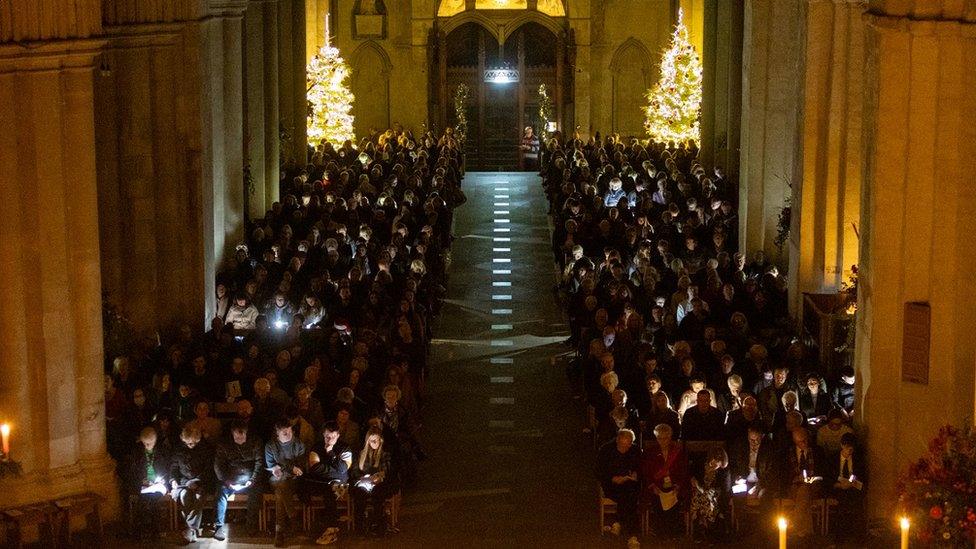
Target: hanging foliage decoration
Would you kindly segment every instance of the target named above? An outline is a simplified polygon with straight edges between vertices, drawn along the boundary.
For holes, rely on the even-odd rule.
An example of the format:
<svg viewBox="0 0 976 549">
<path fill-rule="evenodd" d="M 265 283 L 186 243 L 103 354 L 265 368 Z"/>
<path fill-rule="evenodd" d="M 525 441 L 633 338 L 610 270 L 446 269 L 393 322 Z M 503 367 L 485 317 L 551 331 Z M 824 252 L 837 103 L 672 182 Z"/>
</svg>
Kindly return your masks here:
<svg viewBox="0 0 976 549">
<path fill-rule="evenodd" d="M 698 53 L 690 42 L 687 28 L 681 21 L 681 16 L 679 11 L 679 20 L 672 35 L 671 44 L 668 50 L 664 52 L 660 69 L 661 73 L 659 81 L 649 92 L 647 96 L 649 103 L 645 110 L 645 128 L 653 141 L 664 143 L 672 142 L 677 143 L 700 140 L 700 117 L 702 97 L 702 63 Z"/>
<path fill-rule="evenodd" d="M 549 94 L 548 90 L 545 84 L 541 84 L 538 89 L 539 97 L 539 115 L 542 126 L 539 132 L 541 134 L 548 131 L 549 122 L 552 121 L 554 114 L 554 106 L 553 101 Z"/>
<path fill-rule="evenodd" d="M 456 120 L 455 131 L 455 136 L 460 142 L 464 141 L 468 129 L 467 110 L 470 94 L 470 90 L 468 86 L 464 84 L 459 84 L 454 93 L 454 103 Z"/>
</svg>

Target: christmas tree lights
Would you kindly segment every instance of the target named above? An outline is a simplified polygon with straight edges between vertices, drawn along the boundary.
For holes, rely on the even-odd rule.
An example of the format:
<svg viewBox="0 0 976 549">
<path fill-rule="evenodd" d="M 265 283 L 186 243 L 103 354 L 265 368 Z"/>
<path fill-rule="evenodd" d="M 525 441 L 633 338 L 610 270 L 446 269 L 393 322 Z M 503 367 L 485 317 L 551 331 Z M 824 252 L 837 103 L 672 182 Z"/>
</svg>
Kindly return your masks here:
<svg viewBox="0 0 976 549">
<path fill-rule="evenodd" d="M 350 113 L 354 99 L 347 82 L 350 75 L 350 69 L 341 57 L 338 49 L 330 45 L 327 37 L 326 43 L 311 60 L 307 67 L 307 97 L 310 109 L 307 134 L 310 143 L 317 144 L 323 141 L 327 141 L 337 148 L 346 141 L 355 139 L 353 127 L 354 116 Z"/>
<path fill-rule="evenodd" d="M 678 143 L 693 140 L 698 143 L 700 136 L 700 115 L 702 96 L 702 64 L 698 53 L 690 42 L 687 29 L 681 21 L 681 15 L 679 11 L 679 20 L 672 35 L 671 44 L 662 57 L 660 79 L 647 95 L 649 103 L 645 110 L 645 128 L 653 141 L 665 143 L 671 141 Z"/>
</svg>

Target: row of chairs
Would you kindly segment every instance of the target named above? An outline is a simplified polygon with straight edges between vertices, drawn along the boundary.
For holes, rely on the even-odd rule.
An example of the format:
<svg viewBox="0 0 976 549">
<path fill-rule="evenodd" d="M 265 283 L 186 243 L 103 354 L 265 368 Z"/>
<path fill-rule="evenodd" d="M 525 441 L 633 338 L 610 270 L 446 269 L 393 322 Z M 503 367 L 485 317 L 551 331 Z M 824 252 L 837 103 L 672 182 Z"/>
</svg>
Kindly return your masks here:
<svg viewBox="0 0 976 549">
<path fill-rule="evenodd" d="M 315 522 L 316 514 L 325 510 L 323 496 L 310 496 L 308 502 L 303 502 L 296 496 L 294 503 L 301 511 L 303 530 L 310 531 Z M 263 494 L 258 516 L 259 529 L 266 532 L 271 530 L 270 526 L 273 525 L 276 497 L 272 492 Z M 350 494 L 347 490 L 344 495 L 336 502 L 341 521 L 349 531 L 355 530 L 355 518 L 354 501 Z M 162 499 L 167 519 L 171 530 L 176 530 L 180 529 L 181 520 L 177 502 L 167 494 Z M 384 512 L 389 511 L 392 525 L 396 527 L 399 523 L 399 514 L 402 501 L 402 494 L 399 490 L 386 501 Z M 246 510 L 248 506 L 248 494 L 234 493 L 229 496 L 227 510 Z M 215 509 L 215 497 L 207 496 L 204 505 L 205 509 Z"/>
<path fill-rule="evenodd" d="M 836 499 L 827 497 L 812 501 L 811 509 L 814 523 L 821 535 L 827 535 L 830 530 L 830 522 L 832 511 L 838 507 L 839 503 Z M 741 517 L 745 515 L 760 516 L 761 512 L 758 500 L 734 497 L 732 501 L 730 520 L 737 533 L 741 526 Z M 598 501 L 599 531 L 604 533 L 608 516 L 614 516 L 617 512 L 617 504 L 611 499 L 605 497 L 602 486 L 598 486 Z M 776 514 L 787 513 L 793 511 L 794 501 L 786 498 L 778 498 L 773 501 Z M 694 526 L 689 509 L 684 509 L 682 513 L 686 536 L 693 536 Z M 646 536 L 650 531 L 650 511 L 644 508 L 641 512 L 641 533 Z"/>
</svg>

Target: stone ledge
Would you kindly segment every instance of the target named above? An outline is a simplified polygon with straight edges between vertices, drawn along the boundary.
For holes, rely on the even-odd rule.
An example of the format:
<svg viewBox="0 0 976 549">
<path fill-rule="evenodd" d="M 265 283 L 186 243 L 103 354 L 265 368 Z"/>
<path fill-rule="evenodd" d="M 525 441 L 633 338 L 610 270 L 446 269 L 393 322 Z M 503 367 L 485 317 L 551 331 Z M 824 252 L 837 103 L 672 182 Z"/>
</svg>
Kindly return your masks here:
<svg viewBox="0 0 976 549">
<path fill-rule="evenodd" d="M 0 45 L 0 73 L 27 71 L 54 71 L 68 69 L 90 69 L 94 64 L 94 59 L 106 42 L 104 39 L 80 39 L 76 40 L 65 40 L 18 43 L 11 43 Z"/>
</svg>

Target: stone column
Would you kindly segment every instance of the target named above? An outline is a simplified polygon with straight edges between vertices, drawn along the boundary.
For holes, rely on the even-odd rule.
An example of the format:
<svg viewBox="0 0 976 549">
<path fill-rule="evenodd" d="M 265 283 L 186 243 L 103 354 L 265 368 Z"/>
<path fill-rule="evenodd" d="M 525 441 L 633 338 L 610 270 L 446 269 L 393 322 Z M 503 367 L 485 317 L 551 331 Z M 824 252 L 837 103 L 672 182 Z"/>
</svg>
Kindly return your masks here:
<svg viewBox="0 0 976 549">
<path fill-rule="evenodd" d="M 292 38 L 293 30 L 293 8 L 294 0 L 279 0 L 277 17 L 278 21 L 278 94 L 279 116 L 280 123 L 291 138 L 285 145 L 286 149 L 281 151 L 285 161 L 296 160 L 294 153 L 296 140 L 299 129 L 294 126 L 295 115 L 294 110 L 295 104 L 293 100 L 295 79 L 293 73 L 294 66 L 293 61 Z"/>
<path fill-rule="evenodd" d="M 5 160 L 0 168 L 0 227 L 7 238 L 0 240 L 0 258 L 4 271 L 0 287 L 0 354 L 0 419 L 12 423 L 12 458 L 22 463 L 24 477 L 0 481 L 4 503 L 13 506 L 85 491 L 99 492 L 109 500 L 105 512 L 110 515 L 118 508 L 111 462 L 105 452 L 99 259 L 94 141 L 93 65 L 101 41 L 80 39 L 39 42 L 28 47 L 18 44 L 0 44 L 0 124 L 7 129 L 0 141 Z"/>
<path fill-rule="evenodd" d="M 266 1 L 263 5 L 264 85 L 264 158 L 263 175 L 265 183 L 264 194 L 265 210 L 270 209 L 272 203 L 279 199 L 279 172 L 281 155 L 280 146 L 280 136 L 278 52 L 278 1 Z"/>
<path fill-rule="evenodd" d="M 564 136 L 572 136 L 577 127 L 585 141 L 595 129 L 591 127 L 591 79 L 590 75 L 591 67 L 591 39 L 590 34 L 591 24 L 589 19 L 577 18 L 571 14 L 570 25 L 575 34 L 575 72 L 573 76 L 573 93 L 575 110 L 574 117 L 575 128 L 563 128 Z"/>
<path fill-rule="evenodd" d="M 265 122 L 265 77 L 264 54 L 265 49 L 263 28 L 264 24 L 264 2 L 257 0 L 250 0 L 244 15 L 243 46 L 244 50 L 244 103 L 245 107 L 244 122 L 245 163 L 249 166 L 253 189 L 247 197 L 248 214 L 251 219 L 262 218 L 267 210 L 266 195 L 265 151 L 266 147 Z"/>
<path fill-rule="evenodd" d="M 224 156 L 220 160 L 225 164 L 224 208 L 225 258 L 233 257 L 236 245 L 243 243 L 245 195 L 243 168 L 244 164 L 243 153 L 244 149 L 243 134 L 243 88 L 242 11 L 235 11 L 222 18 L 222 48 L 224 53 L 223 72 L 223 124 Z"/>
<path fill-rule="evenodd" d="M 285 158 L 304 165 L 306 153 L 306 118 L 307 114 L 305 40 L 305 11 L 304 0 L 278 0 L 278 71 L 279 93 L 279 112 L 281 120 L 290 135 L 290 142 L 284 154 Z"/>
<path fill-rule="evenodd" d="M 796 219 L 797 237 L 792 242 L 790 270 L 794 305 L 799 311 L 803 292 L 831 292 L 840 290 L 858 259 L 857 227 L 860 221 L 861 174 L 862 170 L 861 115 L 863 101 L 864 37 L 862 17 L 867 3 L 859 1 L 810 0 L 806 8 L 806 32 L 803 104 L 801 176 L 793 184 L 793 214 Z"/>
<path fill-rule="evenodd" d="M 703 70 L 702 139 L 700 156 L 706 166 L 721 166 L 729 176 L 734 178 L 738 174 L 741 109 L 742 105 L 742 71 L 743 3 L 724 0 L 706 0 L 704 4 L 704 33 L 702 50 Z"/>
<path fill-rule="evenodd" d="M 971 277 L 976 255 L 969 218 L 976 205 L 976 191 L 970 179 L 976 165 L 976 130 L 970 120 L 976 109 L 976 14 L 964 12 L 962 5 L 943 8 L 930 2 L 872 2 L 867 16 L 864 130 L 865 169 L 862 194 L 859 299 L 856 352 L 858 401 L 857 420 L 867 435 L 867 460 L 872 468 L 866 509 L 874 516 L 890 520 L 896 500 L 894 482 L 924 451 L 940 424 L 972 421 L 976 340 L 971 333 L 976 321 L 976 292 Z M 905 302 L 926 302 L 931 308 L 927 385 L 902 381 L 902 353 Z"/>
<path fill-rule="evenodd" d="M 292 55 L 289 75 L 293 81 L 292 87 L 293 93 L 290 99 L 293 105 L 292 110 L 292 126 L 296 129 L 292 135 L 293 155 L 303 167 L 307 161 L 307 127 L 308 105 L 306 92 L 307 84 L 306 68 L 307 64 L 306 53 L 306 35 L 305 31 L 306 23 L 305 0 L 290 0 L 294 3 L 292 7 L 291 44 Z"/>
<path fill-rule="evenodd" d="M 790 184 L 795 178 L 799 141 L 797 137 L 800 112 L 800 92 L 803 34 L 802 0 L 747 0 L 744 8 L 741 147 L 739 171 L 740 188 L 739 193 L 739 248 L 746 251 L 764 250 L 774 259 L 779 259 L 781 264 L 785 258 L 777 256 L 774 240 L 777 233 L 775 220 L 791 193 Z"/>
</svg>

